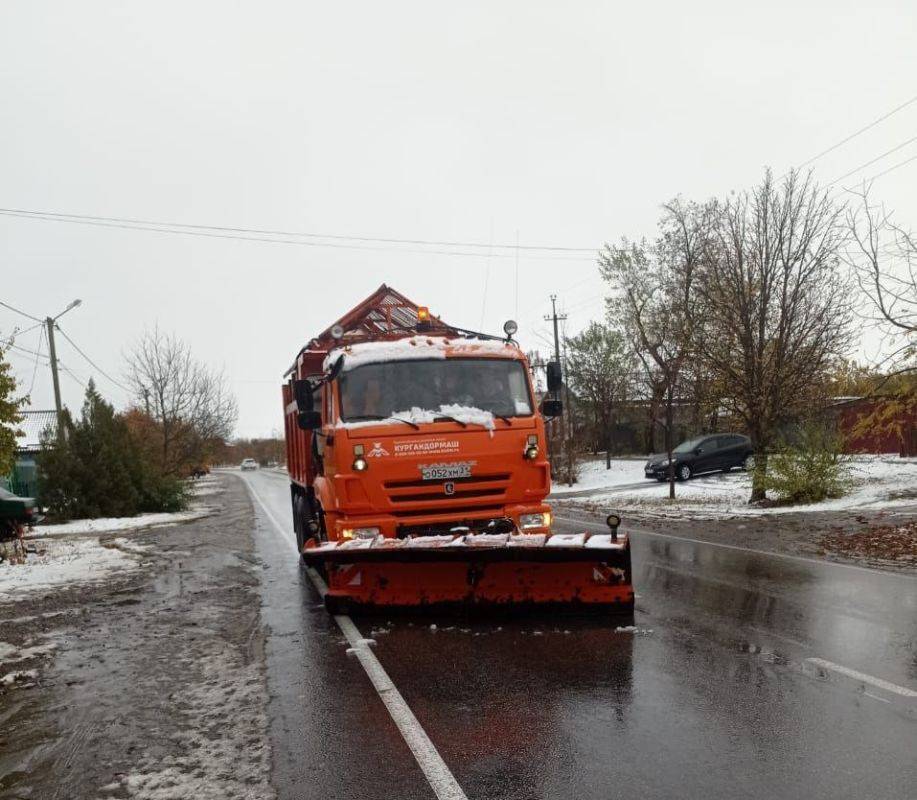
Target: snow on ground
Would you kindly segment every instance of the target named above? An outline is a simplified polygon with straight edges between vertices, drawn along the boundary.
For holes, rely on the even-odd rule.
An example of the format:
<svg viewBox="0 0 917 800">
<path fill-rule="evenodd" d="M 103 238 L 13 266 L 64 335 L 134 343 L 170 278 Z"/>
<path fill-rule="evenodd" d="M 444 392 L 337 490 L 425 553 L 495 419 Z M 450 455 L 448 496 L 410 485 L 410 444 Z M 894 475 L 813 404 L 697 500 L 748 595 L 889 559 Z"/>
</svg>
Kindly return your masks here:
<svg viewBox="0 0 917 800">
<path fill-rule="evenodd" d="M 578 481 L 572 486 L 555 483 L 552 487 L 552 494 L 558 495 L 592 489 L 611 488 L 645 480 L 643 468 L 646 462 L 644 458 L 636 459 L 612 458 L 610 469 L 606 469 L 606 463 L 604 459 L 583 462 L 580 466 L 580 473 Z"/>
<path fill-rule="evenodd" d="M 135 569 L 148 548 L 120 537 L 101 543 L 97 535 L 108 533 L 129 533 L 196 520 L 214 513 L 215 508 L 202 503 L 194 503 L 194 499 L 222 493 L 217 477 L 206 476 L 191 486 L 192 507 L 184 512 L 140 514 L 134 517 L 75 520 L 70 522 L 37 526 L 26 534 L 27 545 L 37 551 L 29 554 L 24 564 L 0 563 L 0 603 L 14 600 L 29 592 L 52 590 L 76 583 L 94 583 L 108 579 L 112 574 Z"/>
<path fill-rule="evenodd" d="M 136 545 L 130 548 L 120 549 L 125 540 L 115 539 L 103 545 L 96 539 L 51 540 L 39 543 L 37 554 L 30 554 L 25 563 L 18 565 L 0 564 L 0 603 L 21 599 L 24 594 L 39 591 L 45 592 L 78 583 L 96 583 L 110 579 L 114 574 L 128 572 L 138 567 L 140 548 Z"/>
<path fill-rule="evenodd" d="M 70 522 L 37 526 L 27 538 L 101 533 L 126 531 L 156 527 L 195 520 L 210 515 L 211 509 L 204 507 L 196 507 L 184 512 L 140 514 L 134 517 L 75 520 Z"/>
<path fill-rule="evenodd" d="M 891 455 L 881 456 L 856 456 L 851 461 L 852 489 L 843 497 L 812 504 L 761 508 L 747 505 L 751 487 L 751 475 L 741 471 L 703 475 L 676 484 L 674 502 L 668 499 L 669 484 L 642 478 L 644 462 L 613 458 L 611 471 L 604 470 L 604 461 L 588 462 L 582 471 L 583 481 L 570 488 L 560 486 L 553 491 L 556 496 L 585 489 L 595 490 L 577 500 L 617 509 L 672 516 L 688 513 L 695 519 L 782 513 L 911 507 L 917 508 L 917 459 L 904 459 Z M 642 488 L 632 488 L 631 483 L 644 481 Z"/>
</svg>

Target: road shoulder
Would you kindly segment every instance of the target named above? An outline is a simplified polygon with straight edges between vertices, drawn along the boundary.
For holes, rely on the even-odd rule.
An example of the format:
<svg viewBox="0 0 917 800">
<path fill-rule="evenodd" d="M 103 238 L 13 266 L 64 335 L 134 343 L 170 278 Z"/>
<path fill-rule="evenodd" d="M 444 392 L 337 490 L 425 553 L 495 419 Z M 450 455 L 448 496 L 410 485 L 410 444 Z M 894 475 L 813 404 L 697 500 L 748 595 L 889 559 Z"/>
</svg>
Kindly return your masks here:
<svg viewBox="0 0 917 800">
<path fill-rule="evenodd" d="M 0 689 L 0 712 L 5 720 L 0 760 L 0 800 L 14 797 L 201 798 L 271 798 L 264 646 L 258 589 L 260 568 L 253 547 L 253 512 L 245 488 L 236 477 L 220 478 L 219 513 L 205 519 L 136 533 L 129 538 L 138 568 L 113 574 L 105 583 L 77 584 L 42 594 L 31 593 L 0 608 L 3 669 L 27 674 Z"/>
</svg>

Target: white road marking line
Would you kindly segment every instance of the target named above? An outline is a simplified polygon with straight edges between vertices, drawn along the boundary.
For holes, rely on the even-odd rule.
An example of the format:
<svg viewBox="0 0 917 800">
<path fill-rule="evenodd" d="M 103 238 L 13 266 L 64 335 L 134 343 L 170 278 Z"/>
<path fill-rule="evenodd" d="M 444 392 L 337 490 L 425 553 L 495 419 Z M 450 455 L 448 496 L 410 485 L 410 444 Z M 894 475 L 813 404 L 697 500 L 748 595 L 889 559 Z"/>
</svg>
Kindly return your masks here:
<svg viewBox="0 0 917 800">
<path fill-rule="evenodd" d="M 878 678 L 843 666 L 821 658 L 806 658 L 805 663 L 830 671 L 834 672 L 881 689 L 887 692 L 911 699 L 917 698 L 917 691 Z"/>
<path fill-rule="evenodd" d="M 717 542 L 660 533 L 627 525 L 622 525 L 622 532 L 626 533 L 630 531 L 642 536 L 648 536 L 683 542 L 703 545 L 805 563 L 825 567 L 839 568 L 867 573 L 876 576 L 917 580 L 917 576 L 903 573 L 897 573 L 837 562 L 825 561 L 806 557 L 749 548 Z M 556 520 L 572 523 L 603 532 L 607 532 L 607 526 L 600 524 L 573 518 L 555 515 Z"/>
<path fill-rule="evenodd" d="M 466 795 L 436 749 L 429 737 L 376 657 L 369 647 L 350 617 L 346 615 L 335 615 L 334 619 L 344 635 L 408 746 L 438 799 L 441 800 L 468 800 Z M 299 555 L 291 531 L 286 531 L 255 490 L 247 479 L 246 484 L 252 496 L 258 503 L 272 524 L 273 529 L 290 548 L 295 556 Z M 312 567 L 306 570 L 320 595 L 324 597 L 328 590 L 320 575 Z"/>
</svg>

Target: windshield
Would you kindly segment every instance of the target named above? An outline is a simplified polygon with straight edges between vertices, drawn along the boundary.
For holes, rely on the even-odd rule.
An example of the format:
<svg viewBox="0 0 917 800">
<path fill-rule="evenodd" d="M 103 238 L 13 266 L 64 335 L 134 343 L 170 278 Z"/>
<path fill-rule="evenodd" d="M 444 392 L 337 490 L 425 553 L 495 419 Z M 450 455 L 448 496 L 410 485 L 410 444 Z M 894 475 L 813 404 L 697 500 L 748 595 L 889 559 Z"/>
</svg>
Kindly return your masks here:
<svg viewBox="0 0 917 800">
<path fill-rule="evenodd" d="M 341 418 L 345 421 L 384 419 L 402 414 L 415 408 L 436 412 L 447 406 L 458 406 L 483 410 L 499 417 L 527 416 L 533 413 L 524 365 L 517 360 L 453 358 L 449 359 L 393 361 L 364 365 L 343 373 L 340 378 Z"/>
<path fill-rule="evenodd" d="M 700 437 L 686 441 L 678 445 L 673 451 L 675 453 L 686 453 L 692 451 L 701 445 L 705 441 L 706 437 Z"/>
</svg>

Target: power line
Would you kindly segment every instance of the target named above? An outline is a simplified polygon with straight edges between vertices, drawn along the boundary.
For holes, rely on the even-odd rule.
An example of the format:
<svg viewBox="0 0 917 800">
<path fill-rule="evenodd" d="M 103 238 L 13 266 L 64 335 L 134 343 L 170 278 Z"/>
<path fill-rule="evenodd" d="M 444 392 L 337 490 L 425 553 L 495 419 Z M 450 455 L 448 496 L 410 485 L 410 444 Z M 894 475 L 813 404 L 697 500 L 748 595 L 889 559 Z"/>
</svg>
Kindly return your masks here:
<svg viewBox="0 0 917 800">
<path fill-rule="evenodd" d="M 0 301 L 0 305 L 14 312 L 30 319 L 40 324 L 44 321 L 40 319 L 8 304 L 6 302 Z"/>
<path fill-rule="evenodd" d="M 94 368 L 104 377 L 117 387 L 130 394 L 131 390 L 126 387 L 118 381 L 114 379 L 103 370 L 72 340 L 64 330 L 57 326 L 57 329 L 61 334 L 80 355 Z"/>
<path fill-rule="evenodd" d="M 36 324 L 21 330 L 14 326 L 12 333 L 7 338 L 2 346 L 8 346 L 14 343 L 17 337 L 22 336 L 40 327 L 45 323 L 41 322 L 37 322 Z"/>
<path fill-rule="evenodd" d="M 110 227 L 126 227 L 143 230 L 158 230 L 171 233 L 216 232 L 223 234 L 246 234 L 275 237 L 292 237 L 312 239 L 325 239 L 344 242 L 451 247 L 493 248 L 510 251 L 501 257 L 513 257 L 516 250 L 562 253 L 592 253 L 596 251 L 596 247 L 580 247 L 504 244 L 490 244 L 485 242 L 438 240 L 330 234 L 265 229 L 168 222 L 134 218 L 111 217 L 9 208 L 0 208 L 0 213 L 10 216 L 84 224 L 105 224 Z M 319 247 L 343 247 L 354 249 L 353 245 L 335 245 L 329 242 L 297 242 L 304 245 Z M 244 238 L 248 237 L 226 236 L 221 238 Z M 484 253 L 467 253 L 480 257 Z M 266 241 L 279 241 L 272 238 Z M 378 249 L 374 248 L 356 248 L 361 249 Z"/>
<path fill-rule="evenodd" d="M 88 385 L 82 380 L 69 368 L 63 365 L 58 358 L 58 365 L 59 369 L 69 376 L 84 389 L 88 389 Z"/>
<path fill-rule="evenodd" d="M 915 136 L 880 155 L 840 176 L 826 185 L 826 188 L 832 186 L 837 183 L 884 158 L 889 155 L 903 148 L 917 140 L 917 136 Z"/>
<path fill-rule="evenodd" d="M 38 349 L 33 368 L 33 371 L 28 393 L 28 396 L 31 396 L 36 380 L 41 351 L 45 333 L 43 326 L 39 331 Z"/>
<path fill-rule="evenodd" d="M 796 168 L 798 170 L 812 163 L 874 127 L 903 109 L 917 101 L 917 95 L 916 95 L 875 120 L 864 127 L 851 134 L 835 144 L 798 165 Z"/>
<path fill-rule="evenodd" d="M 33 356 L 41 356 L 42 354 L 32 350 L 28 349 L 16 344 L 9 343 L 5 346 L 13 350 L 17 351 Z"/>
<path fill-rule="evenodd" d="M 917 160 L 917 154 L 885 170 L 870 177 L 866 182 L 869 183 L 914 161 Z"/>
</svg>

